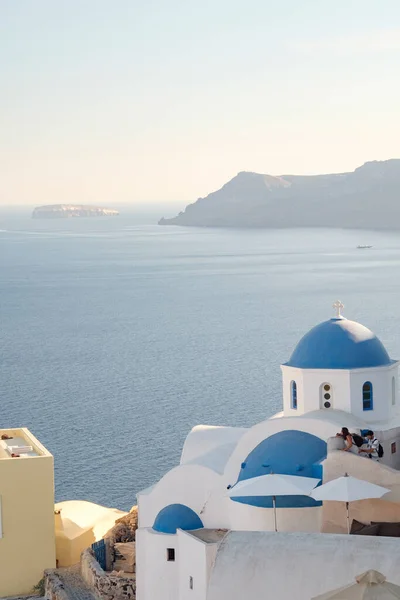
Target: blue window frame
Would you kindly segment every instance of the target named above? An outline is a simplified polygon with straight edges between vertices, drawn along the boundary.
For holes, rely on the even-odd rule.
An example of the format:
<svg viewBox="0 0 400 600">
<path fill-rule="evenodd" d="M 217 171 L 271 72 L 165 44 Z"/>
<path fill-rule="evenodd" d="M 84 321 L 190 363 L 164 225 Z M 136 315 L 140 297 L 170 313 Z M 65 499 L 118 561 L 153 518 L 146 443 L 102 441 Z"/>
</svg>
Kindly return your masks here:
<svg viewBox="0 0 400 600">
<path fill-rule="evenodd" d="M 291 384 L 291 408 L 296 410 L 297 408 L 297 385 L 295 381 L 292 381 Z"/>
<path fill-rule="evenodd" d="M 373 410 L 373 388 L 372 383 L 367 381 L 363 385 L 362 391 L 363 401 L 363 409 L 364 411 Z"/>
</svg>

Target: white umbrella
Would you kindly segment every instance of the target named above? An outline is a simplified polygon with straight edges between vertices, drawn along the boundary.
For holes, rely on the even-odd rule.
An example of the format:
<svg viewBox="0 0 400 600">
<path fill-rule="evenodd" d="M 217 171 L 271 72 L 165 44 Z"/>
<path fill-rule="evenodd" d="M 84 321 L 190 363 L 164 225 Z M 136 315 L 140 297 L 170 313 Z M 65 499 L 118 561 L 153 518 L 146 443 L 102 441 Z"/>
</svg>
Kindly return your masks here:
<svg viewBox="0 0 400 600">
<path fill-rule="evenodd" d="M 272 496 L 273 502 L 275 531 L 277 531 L 276 510 L 276 496 L 285 496 L 310 495 L 310 493 L 320 481 L 319 479 L 298 476 L 275 474 L 271 473 L 241 481 L 229 490 L 228 495 L 232 498 L 237 497 Z"/>
<path fill-rule="evenodd" d="M 341 501 L 346 503 L 347 519 L 347 525 L 348 533 L 350 533 L 349 506 L 349 502 L 375 498 L 380 498 L 391 490 L 363 480 L 360 480 L 350 476 L 346 473 L 345 475 L 320 486 L 319 488 L 312 491 L 310 495 L 313 499 L 321 501 L 325 500 L 336 501 Z"/>
<path fill-rule="evenodd" d="M 361 575 L 356 577 L 356 583 L 313 598 L 312 600 L 391 600 L 400 598 L 400 586 L 387 582 L 386 577 L 377 571 L 373 570 L 369 570 Z"/>
</svg>

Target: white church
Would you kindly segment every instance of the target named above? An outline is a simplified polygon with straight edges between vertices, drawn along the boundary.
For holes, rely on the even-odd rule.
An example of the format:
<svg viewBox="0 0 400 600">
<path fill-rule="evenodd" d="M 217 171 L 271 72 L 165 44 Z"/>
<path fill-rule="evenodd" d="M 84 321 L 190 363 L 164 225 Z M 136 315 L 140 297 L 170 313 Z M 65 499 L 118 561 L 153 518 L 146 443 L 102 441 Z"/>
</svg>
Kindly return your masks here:
<svg viewBox="0 0 400 600">
<path fill-rule="evenodd" d="M 154 485 L 138 494 L 139 528 L 136 535 L 137 600 L 260 600 L 264 598 L 307 600 L 352 582 L 355 576 L 369 569 L 377 569 L 395 583 L 400 584 L 400 542 L 395 534 L 370 533 L 365 535 L 347 534 L 345 506 L 340 502 L 318 502 L 307 496 L 277 496 L 274 514 L 271 496 L 230 497 L 229 491 L 239 482 L 270 473 L 315 478 L 325 483 L 346 474 L 387 488 L 391 491 L 382 499 L 357 501 L 350 504 L 351 521 L 365 525 L 390 523 L 393 530 L 400 521 L 400 405 L 398 389 L 398 361 L 391 359 L 381 341 L 366 327 L 342 316 L 343 305 L 339 301 L 334 304 L 335 316 L 311 329 L 298 343 L 289 360 L 281 366 L 283 390 L 283 411 L 250 428 L 197 426 L 187 435 L 179 464 Z M 379 462 L 343 450 L 343 440 L 335 435 L 343 427 L 362 435 L 365 430 L 373 430 L 385 450 Z"/>
</svg>

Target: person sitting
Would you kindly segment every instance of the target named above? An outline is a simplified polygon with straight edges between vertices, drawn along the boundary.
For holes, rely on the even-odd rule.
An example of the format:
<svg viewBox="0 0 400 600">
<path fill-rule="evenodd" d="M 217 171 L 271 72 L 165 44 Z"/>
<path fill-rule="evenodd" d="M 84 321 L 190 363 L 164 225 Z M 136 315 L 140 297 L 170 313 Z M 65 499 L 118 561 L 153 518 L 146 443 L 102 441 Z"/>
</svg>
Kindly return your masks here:
<svg viewBox="0 0 400 600">
<path fill-rule="evenodd" d="M 373 430 L 369 430 L 366 434 L 367 444 L 367 448 L 359 448 L 359 454 L 363 454 L 367 457 L 379 462 L 379 448 L 380 444 L 379 440 L 375 438 Z"/>
<path fill-rule="evenodd" d="M 353 442 L 353 438 L 349 431 L 347 427 L 342 427 L 341 432 L 336 434 L 336 437 L 340 437 L 344 440 L 345 444 L 345 447 L 341 449 L 344 451 L 356 452 L 357 448 Z"/>
</svg>

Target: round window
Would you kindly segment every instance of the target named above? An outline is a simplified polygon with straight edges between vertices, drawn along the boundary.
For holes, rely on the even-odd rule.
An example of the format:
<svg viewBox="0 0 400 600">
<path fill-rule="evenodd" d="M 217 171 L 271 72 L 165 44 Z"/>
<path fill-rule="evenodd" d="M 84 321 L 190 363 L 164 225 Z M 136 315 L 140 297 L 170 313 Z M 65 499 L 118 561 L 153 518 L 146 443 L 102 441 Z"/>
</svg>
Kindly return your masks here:
<svg viewBox="0 0 400 600">
<path fill-rule="evenodd" d="M 329 393 L 325 393 L 324 395 L 324 399 L 326 400 L 330 400 L 331 396 Z"/>
<path fill-rule="evenodd" d="M 331 403 L 328 401 L 327 400 L 324 404 L 324 407 L 328 409 L 329 408 L 331 407 Z"/>
<path fill-rule="evenodd" d="M 327 391 L 331 390 L 330 389 L 330 385 L 329 384 L 325 384 L 324 386 L 324 390 Z"/>
</svg>

